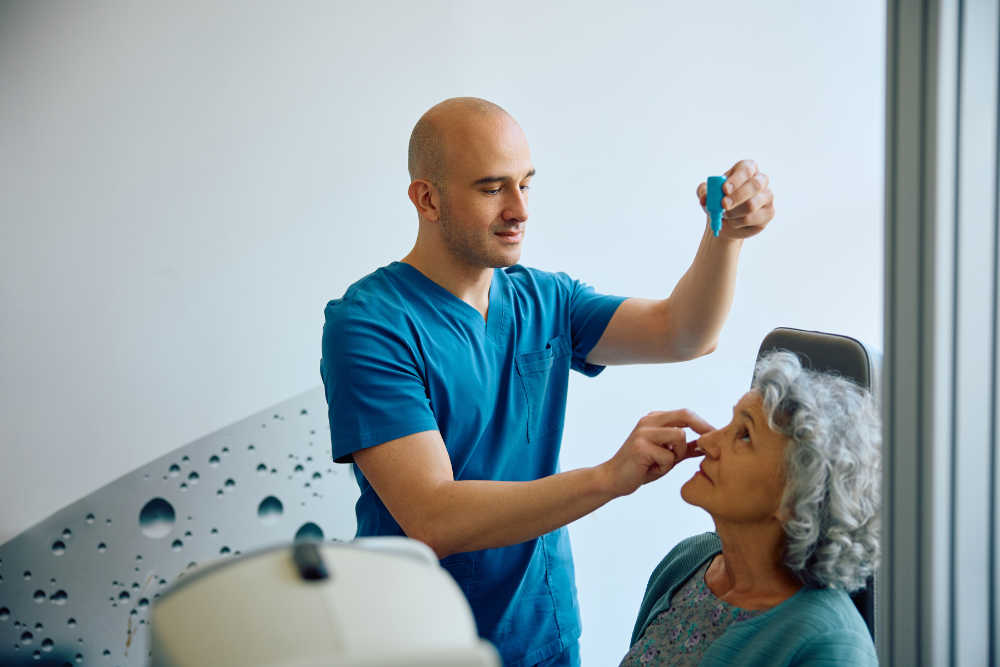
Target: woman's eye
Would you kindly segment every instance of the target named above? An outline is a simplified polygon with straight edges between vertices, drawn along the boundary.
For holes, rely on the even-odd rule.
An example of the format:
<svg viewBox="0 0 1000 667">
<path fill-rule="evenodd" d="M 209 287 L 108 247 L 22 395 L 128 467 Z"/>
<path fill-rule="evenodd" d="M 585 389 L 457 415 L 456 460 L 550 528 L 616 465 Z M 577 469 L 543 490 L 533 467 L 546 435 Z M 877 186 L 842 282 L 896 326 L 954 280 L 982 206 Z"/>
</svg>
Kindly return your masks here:
<svg viewBox="0 0 1000 667">
<path fill-rule="evenodd" d="M 748 431 L 741 431 L 738 437 L 741 440 L 748 443 L 750 442 L 750 437 Z"/>
</svg>

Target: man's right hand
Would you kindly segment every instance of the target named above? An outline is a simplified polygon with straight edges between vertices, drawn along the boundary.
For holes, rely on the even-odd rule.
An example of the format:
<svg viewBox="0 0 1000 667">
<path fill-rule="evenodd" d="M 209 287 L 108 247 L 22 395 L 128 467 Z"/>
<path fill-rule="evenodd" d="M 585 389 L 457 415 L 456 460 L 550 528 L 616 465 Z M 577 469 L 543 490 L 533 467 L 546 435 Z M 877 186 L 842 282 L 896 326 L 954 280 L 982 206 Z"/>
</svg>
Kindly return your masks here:
<svg viewBox="0 0 1000 667">
<path fill-rule="evenodd" d="M 664 412 L 654 412 L 641 419 L 621 448 L 610 460 L 599 466 L 613 492 L 620 496 L 629 495 L 645 484 L 660 478 L 672 469 L 676 463 L 682 460 L 702 455 L 693 442 L 687 443 L 684 428 L 690 428 L 700 435 L 716 429 L 688 409 Z"/>
</svg>

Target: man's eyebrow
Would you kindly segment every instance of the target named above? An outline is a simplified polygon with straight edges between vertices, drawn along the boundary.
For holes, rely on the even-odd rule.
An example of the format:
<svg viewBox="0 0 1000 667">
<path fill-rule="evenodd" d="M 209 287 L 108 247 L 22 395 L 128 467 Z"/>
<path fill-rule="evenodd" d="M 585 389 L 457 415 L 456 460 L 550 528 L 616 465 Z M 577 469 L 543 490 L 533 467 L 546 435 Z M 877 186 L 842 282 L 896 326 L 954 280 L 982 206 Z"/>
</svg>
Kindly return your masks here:
<svg viewBox="0 0 1000 667">
<path fill-rule="evenodd" d="M 485 176 L 473 182 L 473 185 L 504 182 L 508 182 L 512 180 L 509 176 Z M 524 176 L 524 178 L 528 178 L 534 176 L 537 170 L 533 169 Z"/>
</svg>

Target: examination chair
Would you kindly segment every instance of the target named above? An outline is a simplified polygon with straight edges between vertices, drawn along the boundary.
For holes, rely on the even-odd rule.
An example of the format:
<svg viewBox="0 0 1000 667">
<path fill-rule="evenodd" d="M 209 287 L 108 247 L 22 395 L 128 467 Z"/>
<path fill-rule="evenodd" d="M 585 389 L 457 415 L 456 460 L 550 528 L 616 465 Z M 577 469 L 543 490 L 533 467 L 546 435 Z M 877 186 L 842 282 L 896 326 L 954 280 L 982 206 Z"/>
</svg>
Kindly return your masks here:
<svg viewBox="0 0 1000 667">
<path fill-rule="evenodd" d="M 881 385 L 882 357 L 881 353 L 850 337 L 839 335 L 786 328 L 777 328 L 768 334 L 760 346 L 757 358 L 772 350 L 785 350 L 796 353 L 804 367 L 824 372 L 831 371 L 855 382 L 872 393 L 881 409 Z M 870 577 L 864 589 L 852 595 L 852 600 L 865 621 L 872 636 L 876 640 L 876 603 L 879 576 L 878 572 L 875 577 Z"/>
</svg>

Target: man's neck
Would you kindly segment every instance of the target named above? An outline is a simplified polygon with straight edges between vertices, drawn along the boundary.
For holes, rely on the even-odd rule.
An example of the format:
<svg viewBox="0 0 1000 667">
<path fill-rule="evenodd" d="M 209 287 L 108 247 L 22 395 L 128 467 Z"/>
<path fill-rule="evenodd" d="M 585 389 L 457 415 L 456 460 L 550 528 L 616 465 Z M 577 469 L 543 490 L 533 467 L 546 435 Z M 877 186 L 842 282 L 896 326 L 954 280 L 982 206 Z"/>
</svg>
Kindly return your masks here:
<svg viewBox="0 0 1000 667">
<path fill-rule="evenodd" d="M 429 279 L 474 308 L 486 319 L 488 313 L 489 295 L 494 269 L 468 266 L 458 261 L 444 250 L 432 250 L 418 242 L 408 255 L 404 257 L 401 261 L 412 266 Z"/>
<path fill-rule="evenodd" d="M 783 557 L 786 535 L 777 520 L 763 524 L 728 524 L 717 521 L 716 528 L 722 542 L 723 551 L 722 556 L 715 559 L 706 574 L 706 582 L 716 597 L 735 606 L 748 609 L 766 609 L 781 603 L 795 593 L 803 585 L 783 566 Z"/>
</svg>

